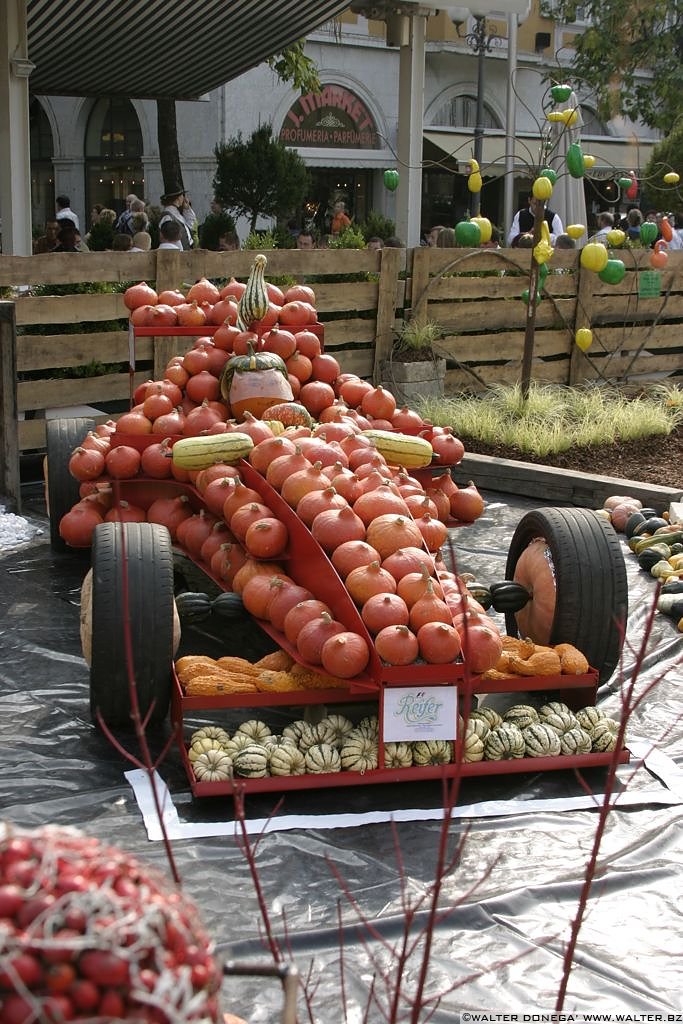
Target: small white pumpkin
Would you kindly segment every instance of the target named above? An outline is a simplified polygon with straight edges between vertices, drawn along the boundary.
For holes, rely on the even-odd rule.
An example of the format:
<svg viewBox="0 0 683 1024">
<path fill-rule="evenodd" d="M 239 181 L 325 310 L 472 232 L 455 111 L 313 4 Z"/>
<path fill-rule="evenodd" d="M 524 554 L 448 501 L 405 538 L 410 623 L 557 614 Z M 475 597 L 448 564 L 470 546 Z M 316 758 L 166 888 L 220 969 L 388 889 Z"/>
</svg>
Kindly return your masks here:
<svg viewBox="0 0 683 1024">
<path fill-rule="evenodd" d="M 453 759 L 453 746 L 450 741 L 440 740 L 422 740 L 420 741 L 414 741 L 412 745 L 413 755 L 413 763 L 420 766 L 437 765 L 443 765 L 451 763 Z"/>
<path fill-rule="evenodd" d="M 490 727 L 487 721 L 483 718 L 475 718 L 469 717 L 467 725 L 467 732 L 473 733 L 483 740 L 485 740 L 486 736 L 490 731 Z"/>
<path fill-rule="evenodd" d="M 201 754 L 211 750 L 224 751 L 227 749 L 217 740 L 202 736 L 191 744 L 188 750 L 188 758 L 192 764 Z"/>
<path fill-rule="evenodd" d="M 492 729 L 496 728 L 502 724 L 503 720 L 501 715 L 493 708 L 488 706 L 484 706 L 476 709 L 470 712 L 470 720 L 482 719 Z"/>
<path fill-rule="evenodd" d="M 197 781 L 210 782 L 226 781 L 232 777 L 232 761 L 229 755 L 222 749 L 210 749 L 199 754 L 193 763 L 193 771 Z"/>
<path fill-rule="evenodd" d="M 283 728 L 282 733 L 283 737 L 291 738 L 296 744 L 298 747 L 302 734 L 309 729 L 309 724 L 301 718 L 289 724 Z"/>
<path fill-rule="evenodd" d="M 597 723 L 606 717 L 605 713 L 601 710 L 594 706 L 587 706 L 578 710 L 575 714 L 576 719 L 579 726 L 590 734 Z"/>
<path fill-rule="evenodd" d="M 307 772 L 317 774 L 333 773 L 341 771 L 341 760 L 339 751 L 332 744 L 314 744 L 307 749 L 305 755 L 305 766 Z"/>
<path fill-rule="evenodd" d="M 560 736 L 552 726 L 544 722 L 537 722 L 529 725 L 522 731 L 524 739 L 526 756 L 533 757 L 558 756 L 561 750 Z"/>
<path fill-rule="evenodd" d="M 411 744 L 406 742 L 390 742 L 384 744 L 384 767 L 391 768 L 410 767 L 413 763 L 413 757 Z"/>
<path fill-rule="evenodd" d="M 257 719 L 253 719 L 245 722 L 239 726 L 237 731 L 246 735 L 252 740 L 257 743 L 263 743 L 273 732 L 266 723 Z"/>
<path fill-rule="evenodd" d="M 594 726 L 591 737 L 592 743 L 592 750 L 601 753 L 614 751 L 616 747 L 617 733 L 608 720 L 602 720 Z"/>
<path fill-rule="evenodd" d="M 567 731 L 560 735 L 561 754 L 566 755 L 572 755 L 590 753 L 592 749 L 592 741 L 590 733 L 579 726 Z"/>
<path fill-rule="evenodd" d="M 207 738 L 216 740 L 223 746 L 230 741 L 230 737 L 227 731 L 221 727 L 208 725 L 200 728 L 192 732 L 191 745 L 198 739 L 203 738 Z"/>
<path fill-rule="evenodd" d="M 503 721 L 513 723 L 523 730 L 529 726 L 539 722 L 539 715 L 537 710 L 533 706 L 524 704 L 518 704 L 509 708 L 505 713 L 503 717 Z"/>
<path fill-rule="evenodd" d="M 247 778 L 256 778 L 268 776 L 269 770 L 269 752 L 265 746 L 252 742 L 237 752 L 233 759 L 233 770 L 235 775 Z"/>
<path fill-rule="evenodd" d="M 245 733 L 238 731 L 234 733 L 234 734 L 225 745 L 224 748 L 230 755 L 234 759 L 238 752 L 248 746 L 254 741 Z"/>
<path fill-rule="evenodd" d="M 360 727 L 351 732 L 345 739 L 340 754 L 342 769 L 346 770 L 364 772 L 378 768 L 378 746 L 374 738 L 368 735 Z"/>
<path fill-rule="evenodd" d="M 339 714 L 329 714 L 320 721 L 319 725 L 326 724 L 332 729 L 334 736 L 334 744 L 340 749 L 345 738 L 354 728 L 353 723 L 346 716 Z"/>
<path fill-rule="evenodd" d="M 474 729 L 470 729 L 469 722 L 463 742 L 463 762 L 468 763 L 474 763 L 483 760 L 484 756 L 484 738 Z"/>
<path fill-rule="evenodd" d="M 484 756 L 486 760 L 504 760 L 521 758 L 525 756 L 526 749 L 524 737 L 521 730 L 512 723 L 502 723 L 490 731 L 484 742 Z"/>
<path fill-rule="evenodd" d="M 292 776 L 305 774 L 306 768 L 304 755 L 293 742 L 275 745 L 269 748 L 269 765 L 271 776 Z"/>
</svg>

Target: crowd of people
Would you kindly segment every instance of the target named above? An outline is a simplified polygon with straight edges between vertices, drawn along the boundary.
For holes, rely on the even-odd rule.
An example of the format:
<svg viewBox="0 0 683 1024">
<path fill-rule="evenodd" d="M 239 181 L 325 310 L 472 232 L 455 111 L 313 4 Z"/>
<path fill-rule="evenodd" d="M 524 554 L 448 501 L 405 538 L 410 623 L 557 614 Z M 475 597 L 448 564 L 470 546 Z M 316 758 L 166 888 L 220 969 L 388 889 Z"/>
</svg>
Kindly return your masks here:
<svg viewBox="0 0 683 1024">
<path fill-rule="evenodd" d="M 126 196 L 124 209 L 120 213 L 96 203 L 90 213 L 90 230 L 82 236 L 79 218 L 66 194 L 57 196 L 55 214 L 46 220 L 43 234 L 33 241 L 33 254 L 57 252 L 118 251 L 144 252 L 154 248 L 188 250 L 198 247 L 220 251 L 239 250 L 240 241 L 232 219 L 217 199 L 212 200 L 210 213 L 200 225 L 189 196 L 181 186 L 162 195 L 160 207 L 151 207 L 133 193 Z M 607 211 L 598 212 L 587 240 L 593 242 L 605 242 L 611 230 L 619 227 L 633 243 L 640 241 L 640 226 L 645 220 L 657 223 L 660 229 L 653 245 L 660 239 L 662 214 L 652 210 L 645 213 L 634 207 L 624 215 Z M 336 202 L 334 208 L 330 234 L 319 235 L 308 225 L 298 229 L 292 220 L 288 226 L 295 247 L 304 250 L 328 248 L 332 240 L 353 224 L 343 202 Z M 526 206 L 517 211 L 505 237 L 506 246 L 516 248 L 532 248 L 534 222 L 538 200 L 529 194 Z M 543 207 L 543 216 L 548 226 L 551 244 L 560 249 L 573 249 L 577 244 L 566 232 L 559 215 L 549 208 Z M 457 246 L 454 227 L 438 224 L 423 232 L 422 245 L 442 247 Z M 670 250 L 683 249 L 683 212 L 667 215 L 673 231 L 667 245 Z M 373 250 L 389 247 L 404 247 L 405 243 L 395 236 L 384 237 L 374 236 L 367 239 L 366 248 Z M 500 248 L 503 234 L 498 227 L 492 226 L 491 237 L 480 244 L 484 248 Z"/>
</svg>

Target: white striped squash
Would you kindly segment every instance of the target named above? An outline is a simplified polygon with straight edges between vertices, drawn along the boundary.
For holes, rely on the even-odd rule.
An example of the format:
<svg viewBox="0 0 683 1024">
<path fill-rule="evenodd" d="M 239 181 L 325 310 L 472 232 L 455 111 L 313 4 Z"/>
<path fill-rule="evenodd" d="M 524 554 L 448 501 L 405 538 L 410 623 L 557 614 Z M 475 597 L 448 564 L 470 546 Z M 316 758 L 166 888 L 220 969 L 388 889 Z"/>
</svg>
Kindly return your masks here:
<svg viewBox="0 0 683 1024">
<path fill-rule="evenodd" d="M 563 733 L 560 737 L 561 754 L 566 755 L 584 754 L 591 752 L 592 746 L 592 742 L 591 735 L 584 729 L 578 726 Z"/>
<path fill-rule="evenodd" d="M 410 743 L 401 741 L 385 743 L 384 748 L 384 767 L 391 768 L 410 767 L 413 763 L 412 747 Z"/>
<path fill-rule="evenodd" d="M 271 776 L 285 776 L 304 775 L 306 770 L 304 754 L 292 742 L 271 747 L 269 764 Z"/>
<path fill-rule="evenodd" d="M 503 721 L 502 717 L 494 708 L 487 706 L 482 706 L 470 712 L 469 720 L 474 720 L 481 719 L 492 729 L 496 728 L 501 725 Z"/>
<path fill-rule="evenodd" d="M 247 735 L 253 742 L 262 744 L 272 735 L 272 731 L 268 725 L 261 720 L 253 719 L 242 723 L 238 728 L 237 732 Z"/>
<path fill-rule="evenodd" d="M 484 742 L 484 756 L 486 760 L 501 760 L 523 758 L 526 750 L 524 737 L 521 730 L 515 725 L 511 723 L 503 723 L 490 731 Z"/>
<path fill-rule="evenodd" d="M 520 704 L 513 706 L 506 711 L 504 715 L 504 721 L 513 723 L 523 730 L 529 726 L 539 722 L 539 716 L 537 711 L 533 706 Z"/>
<path fill-rule="evenodd" d="M 216 750 L 212 749 L 202 753 L 193 763 L 193 771 L 197 781 L 210 782 L 226 781 L 232 777 L 232 762 L 230 756 L 223 750 Z"/>
<path fill-rule="evenodd" d="M 413 754 L 413 763 L 417 766 L 440 765 L 449 764 L 453 758 L 453 747 L 451 741 L 439 740 L 425 740 L 421 741 L 414 741 L 412 746 Z"/>
<path fill-rule="evenodd" d="M 468 727 L 465 733 L 463 744 L 463 761 L 466 763 L 472 763 L 481 761 L 484 757 L 484 740 L 475 729 L 471 729 L 468 722 Z"/>
<path fill-rule="evenodd" d="M 253 447 L 253 441 L 250 435 L 238 432 L 224 434 L 206 435 L 178 439 L 172 446 L 172 461 L 177 467 L 189 470 L 201 470 L 218 463 L 232 464 L 247 456 Z"/>
<path fill-rule="evenodd" d="M 345 738 L 353 729 L 353 723 L 346 716 L 339 714 L 329 714 L 318 723 L 321 727 L 324 724 L 330 727 L 334 736 L 333 744 L 339 748 L 341 747 Z"/>
<path fill-rule="evenodd" d="M 353 730 L 345 739 L 340 752 L 341 763 L 342 769 L 364 773 L 365 771 L 377 769 L 378 765 L 378 749 L 376 740 L 359 730 Z"/>
<path fill-rule="evenodd" d="M 594 706 L 587 706 L 578 710 L 575 714 L 579 726 L 590 734 L 597 723 L 606 717 L 605 713 L 601 710 Z"/>
<path fill-rule="evenodd" d="M 591 737 L 592 741 L 592 750 L 596 752 L 610 752 L 615 750 L 617 737 L 617 733 L 614 727 L 615 723 L 606 718 L 597 723 L 593 730 Z"/>
<path fill-rule="evenodd" d="M 378 451 L 388 463 L 406 468 L 419 468 L 431 465 L 433 451 L 432 446 L 426 439 L 397 432 L 370 429 L 361 432 L 371 440 Z"/>
<path fill-rule="evenodd" d="M 306 751 L 305 758 L 305 764 L 307 772 L 317 774 L 333 773 L 341 771 L 341 760 L 339 752 L 336 748 L 330 744 L 315 744 Z"/>
<path fill-rule="evenodd" d="M 248 778 L 266 777 L 269 773 L 269 753 L 266 747 L 261 744 L 251 742 L 233 756 L 233 770 L 235 775 Z"/>
<path fill-rule="evenodd" d="M 561 753 L 560 736 L 550 725 L 540 722 L 529 724 L 523 731 L 523 735 L 526 749 L 526 755 L 530 757 L 557 756 Z"/>
</svg>

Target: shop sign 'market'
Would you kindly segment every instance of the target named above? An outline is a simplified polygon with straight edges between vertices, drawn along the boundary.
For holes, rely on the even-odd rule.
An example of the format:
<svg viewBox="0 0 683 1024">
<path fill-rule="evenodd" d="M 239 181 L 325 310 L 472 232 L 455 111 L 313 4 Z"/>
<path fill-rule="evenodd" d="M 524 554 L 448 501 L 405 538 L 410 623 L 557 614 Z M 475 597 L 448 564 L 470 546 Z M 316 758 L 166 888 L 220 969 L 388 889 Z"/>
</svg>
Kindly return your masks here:
<svg viewBox="0 0 683 1024">
<path fill-rule="evenodd" d="M 320 94 L 310 93 L 301 97 L 293 104 L 286 116 L 280 132 L 280 140 L 288 145 L 301 146 L 373 149 L 378 147 L 378 138 L 374 119 L 364 104 L 355 93 L 340 86 L 325 85 Z"/>
</svg>

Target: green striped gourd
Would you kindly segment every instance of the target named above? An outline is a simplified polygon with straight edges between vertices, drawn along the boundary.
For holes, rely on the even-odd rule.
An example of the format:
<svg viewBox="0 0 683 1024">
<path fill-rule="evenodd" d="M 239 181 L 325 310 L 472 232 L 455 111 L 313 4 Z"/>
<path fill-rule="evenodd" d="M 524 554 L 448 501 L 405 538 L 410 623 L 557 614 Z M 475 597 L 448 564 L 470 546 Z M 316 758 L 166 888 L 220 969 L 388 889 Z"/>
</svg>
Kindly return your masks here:
<svg viewBox="0 0 683 1024">
<path fill-rule="evenodd" d="M 256 322 L 260 320 L 266 315 L 269 305 L 268 294 L 264 277 L 264 273 L 267 263 L 266 257 L 262 254 L 258 254 L 254 259 L 244 291 L 238 302 L 238 309 L 237 326 L 242 330 L 248 330 Z"/>
<path fill-rule="evenodd" d="M 591 735 L 584 729 L 578 726 L 563 733 L 560 737 L 561 754 L 566 755 L 570 755 L 590 753 L 592 748 L 592 742 Z"/>
<path fill-rule="evenodd" d="M 537 711 L 533 706 L 520 704 L 513 706 L 506 711 L 504 715 L 504 721 L 513 723 L 523 730 L 531 725 L 539 722 L 539 716 Z"/>
<path fill-rule="evenodd" d="M 315 744 L 308 748 L 305 754 L 305 766 L 308 773 L 319 774 L 332 773 L 341 771 L 341 760 L 339 751 L 332 744 Z"/>
<path fill-rule="evenodd" d="M 378 452 L 385 458 L 388 463 L 406 468 L 419 468 L 431 465 L 433 453 L 432 446 L 426 439 L 397 432 L 370 429 L 362 432 L 364 436 L 368 437 L 373 443 Z"/>
<path fill-rule="evenodd" d="M 524 737 L 521 730 L 515 725 L 511 723 L 502 723 L 490 731 L 484 742 L 484 759 L 489 760 L 504 760 L 521 758 L 525 756 L 526 747 Z"/>
<path fill-rule="evenodd" d="M 523 734 L 525 745 L 526 755 L 530 757 L 559 756 L 561 750 L 561 744 L 559 734 L 549 725 L 542 722 L 535 722 L 523 729 Z"/>
<path fill-rule="evenodd" d="M 576 717 L 571 710 L 562 708 L 554 709 L 552 704 L 543 706 L 539 712 L 539 720 L 555 729 L 559 735 L 577 726 L 578 724 Z"/>
<path fill-rule="evenodd" d="M 280 744 L 269 748 L 270 757 L 269 762 L 271 776 L 289 776 L 305 774 L 306 768 L 304 755 L 292 741 L 284 744 Z"/>
<path fill-rule="evenodd" d="M 201 736 L 195 739 L 193 736 L 191 744 L 188 750 L 188 757 L 191 763 L 192 763 L 202 754 L 211 750 L 225 751 L 227 747 L 217 740 L 217 739 L 205 736 Z"/>
<path fill-rule="evenodd" d="M 307 745 L 322 744 L 337 745 L 337 733 L 333 726 L 326 719 L 321 719 L 321 721 L 310 725 L 311 742 Z"/>
<path fill-rule="evenodd" d="M 225 746 L 226 750 L 234 760 L 235 757 L 239 751 L 250 745 L 253 741 L 251 737 L 245 733 L 236 731 Z"/>
<path fill-rule="evenodd" d="M 421 741 L 414 741 L 412 746 L 413 754 L 413 763 L 417 766 L 442 765 L 451 763 L 453 756 L 453 749 L 451 741 L 439 740 L 425 740 Z"/>
<path fill-rule="evenodd" d="M 375 715 L 364 717 L 358 724 L 357 728 L 369 736 L 377 740 L 379 735 L 379 724 L 378 717 Z"/>
<path fill-rule="evenodd" d="M 413 763 L 413 757 L 411 743 L 401 741 L 385 743 L 384 748 L 384 767 L 391 768 L 410 767 Z"/>
<path fill-rule="evenodd" d="M 261 744 L 251 742 L 236 753 L 233 758 L 233 771 L 235 775 L 247 778 L 255 778 L 264 777 L 269 774 L 269 750 Z"/>
<path fill-rule="evenodd" d="M 232 464 L 247 456 L 254 446 L 252 438 L 247 434 L 240 432 L 206 435 L 178 439 L 172 447 L 172 463 L 178 467 L 189 470 L 201 470 L 218 463 Z"/>
</svg>

